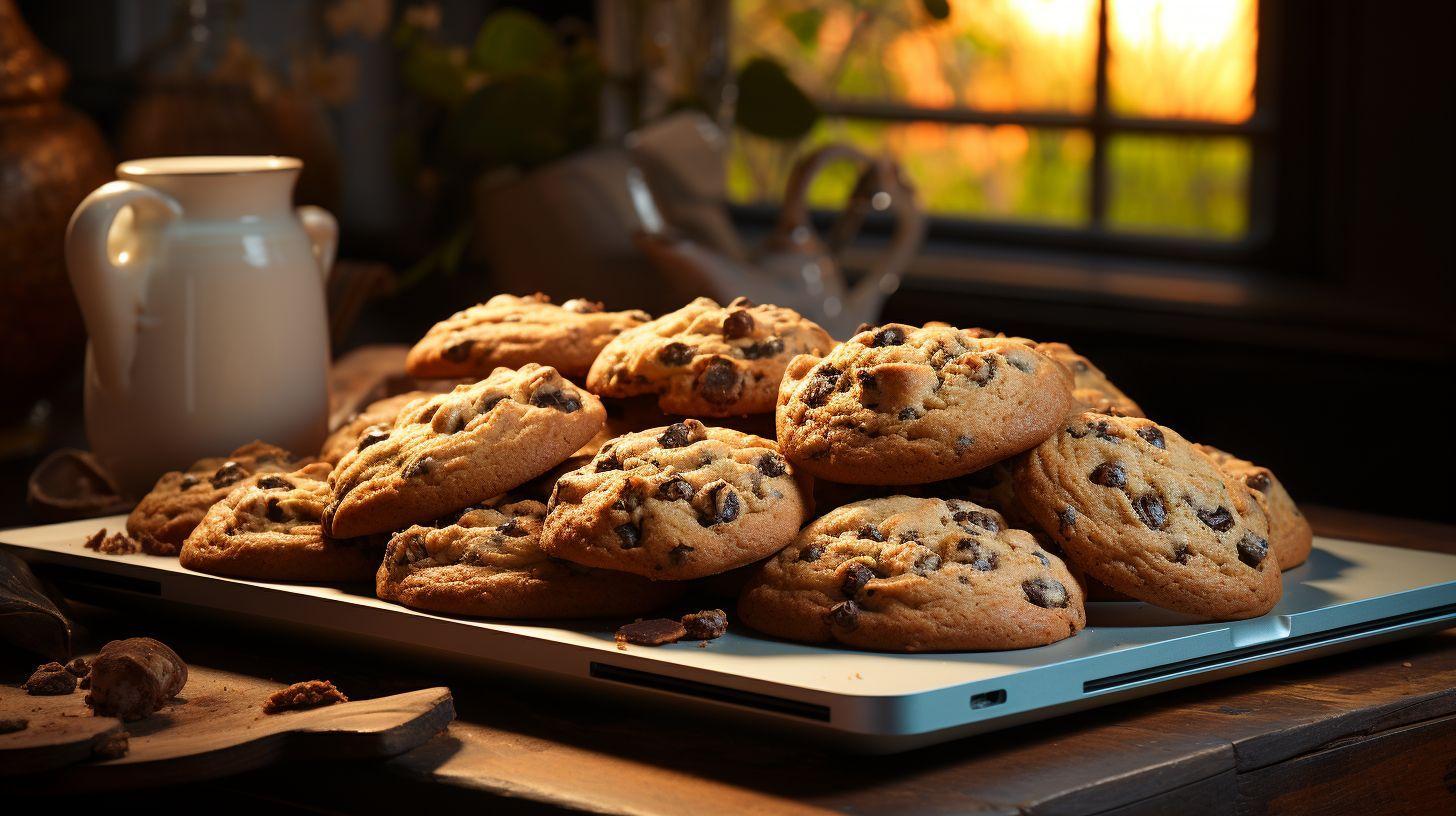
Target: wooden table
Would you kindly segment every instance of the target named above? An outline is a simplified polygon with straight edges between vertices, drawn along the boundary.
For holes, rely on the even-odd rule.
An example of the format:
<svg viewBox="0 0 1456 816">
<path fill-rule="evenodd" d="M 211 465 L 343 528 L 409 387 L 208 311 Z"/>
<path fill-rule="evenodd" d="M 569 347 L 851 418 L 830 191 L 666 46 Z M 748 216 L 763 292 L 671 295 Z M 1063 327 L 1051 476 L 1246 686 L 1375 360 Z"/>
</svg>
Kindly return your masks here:
<svg viewBox="0 0 1456 816">
<path fill-rule="evenodd" d="M 1107 814 L 1456 813 L 1456 630 L 1230 679 L 890 757 L 859 757 L 803 745 L 722 720 L 661 715 L 654 710 L 491 678 L 462 668 L 388 660 L 323 644 L 235 631 L 221 633 L 182 622 L 96 611 L 89 619 L 95 640 L 135 634 L 160 636 L 195 664 L 280 680 L 333 679 L 356 699 L 434 685 L 453 689 L 460 719 L 445 733 L 414 751 L 383 763 L 306 764 L 242 775 L 213 783 L 119 797 L 138 807 L 197 806 L 199 802 L 225 802 L 280 811 L 422 813 L 457 805 L 492 814 L 557 810 L 643 814 L 781 812 Z M 1320 534 L 1456 553 L 1456 527 L 1309 507 L 1309 516 Z"/>
</svg>

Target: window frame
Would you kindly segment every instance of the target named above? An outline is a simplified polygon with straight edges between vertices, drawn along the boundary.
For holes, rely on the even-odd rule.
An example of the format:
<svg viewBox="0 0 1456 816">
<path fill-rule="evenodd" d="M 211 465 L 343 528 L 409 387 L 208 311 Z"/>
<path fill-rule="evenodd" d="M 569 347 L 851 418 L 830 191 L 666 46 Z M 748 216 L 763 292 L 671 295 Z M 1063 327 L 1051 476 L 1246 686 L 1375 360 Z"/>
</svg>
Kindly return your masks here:
<svg viewBox="0 0 1456 816">
<path fill-rule="evenodd" d="M 1254 113 L 1241 122 L 1120 115 L 1111 110 L 1108 73 L 1110 50 L 1108 32 L 1108 0 L 1097 0 L 1093 105 L 1087 112 L 1028 111 L 996 111 L 965 107 L 930 108 L 891 102 L 814 98 L 823 117 L 894 123 L 923 121 L 956 125 L 1000 126 L 1011 125 L 1051 130 L 1087 131 L 1093 144 L 1087 185 L 1088 205 L 1086 222 L 1073 226 L 995 217 L 928 215 L 927 243 L 943 245 L 993 245 L 1250 266 L 1269 259 L 1274 230 L 1274 150 L 1276 142 L 1275 89 L 1275 44 L 1279 36 L 1278 0 L 1254 0 L 1257 35 L 1255 50 Z M 1248 210 L 1247 228 L 1241 237 L 1226 240 L 1198 236 L 1115 230 L 1108 227 L 1107 212 L 1110 193 L 1108 145 L 1114 137 L 1126 134 L 1187 136 L 1233 136 L 1247 141 L 1250 157 L 1246 194 Z M 750 224 L 767 226 L 775 216 L 776 208 L 765 204 L 736 204 L 731 207 L 735 216 Z M 871 216 L 865 227 L 877 232 L 888 228 L 888 220 Z M 816 220 L 829 221 L 833 213 L 815 210 Z"/>
</svg>

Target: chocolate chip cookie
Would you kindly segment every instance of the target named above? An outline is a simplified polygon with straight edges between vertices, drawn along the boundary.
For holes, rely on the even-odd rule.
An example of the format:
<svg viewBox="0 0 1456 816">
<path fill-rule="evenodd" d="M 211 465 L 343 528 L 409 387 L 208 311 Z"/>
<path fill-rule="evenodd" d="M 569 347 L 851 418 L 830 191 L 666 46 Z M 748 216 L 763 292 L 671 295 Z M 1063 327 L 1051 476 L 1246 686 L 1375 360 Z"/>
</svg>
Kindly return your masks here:
<svg viewBox="0 0 1456 816">
<path fill-rule="evenodd" d="M 1068 344 L 1057 342 L 1036 343 L 1037 350 L 1060 362 L 1072 372 L 1074 380 L 1073 397 L 1082 409 L 1125 416 L 1141 417 L 1145 416 L 1140 406 L 1112 383 L 1103 372 L 1087 358 L 1073 350 Z"/>
<path fill-rule="evenodd" d="M 549 554 L 589 566 L 624 571 L 659 580 L 685 580 L 727 571 L 772 554 L 792 540 L 807 511 L 804 489 L 773 441 L 723 428 L 707 427 L 695 419 L 625 435 L 605 445 L 587 466 L 560 477 L 551 498 L 541 547 Z"/>
<path fill-rule="evenodd" d="M 599 400 L 565 380 L 555 369 L 530 363 L 517 370 L 499 368 L 483 380 L 413 404 L 399 414 L 392 428 L 367 430 L 329 478 L 334 494 L 322 518 L 325 532 L 338 538 L 400 530 L 414 523 L 429 521 L 505 492 L 548 471 L 592 438 L 604 421 L 605 412 Z"/>
<path fill-rule="evenodd" d="M 1017 500 L 1062 547 L 1072 561 L 1096 579 L 1133 598 L 1194 615 L 1219 619 L 1243 619 L 1265 614 L 1279 601 L 1282 589 L 1278 559 L 1270 554 L 1268 521 L 1251 491 L 1219 468 L 1174 431 L 1147 420 L 1087 412 L 1069 418 L 1058 432 L 1016 463 L 1014 481 Z"/>
<path fill-rule="evenodd" d="M 804 528 L 790 545 L 768 563 L 744 591 L 739 603 L 739 618 L 749 626 L 771 635 L 808 643 L 835 642 L 866 649 L 912 652 L 1015 649 L 1044 645 L 1072 636 L 1086 624 L 1081 590 L 1062 562 L 1039 546 L 1029 533 L 1008 527 L 999 513 L 971 502 L 898 496 L 859 502 L 836 509 Z"/>
<path fill-rule="evenodd" d="M 235 450 L 227 456 L 200 459 L 184 471 L 172 471 L 162 475 L 149 493 L 143 497 L 127 518 L 126 531 L 140 542 L 144 551 L 156 555 L 176 555 L 187 537 L 202 519 L 209 508 L 224 498 L 242 480 L 254 474 L 288 472 L 302 465 L 306 460 L 296 458 L 287 450 L 255 440 Z"/>
<path fill-rule="evenodd" d="M 368 581 L 378 567 L 383 550 L 383 539 L 335 540 L 324 535 L 319 521 L 330 494 L 327 478 L 331 468 L 325 463 L 314 463 L 292 473 L 254 475 L 240 482 L 223 500 L 213 506 L 182 546 L 179 560 L 183 567 L 211 574 L 269 581 Z"/>
<path fill-rule="evenodd" d="M 1268 518 L 1270 546 L 1276 555 L 1281 570 L 1288 570 L 1305 563 L 1312 549 L 1312 529 L 1290 495 L 1272 471 L 1209 445 L 1197 444 L 1196 448 L 1208 456 L 1226 473 L 1252 490 L 1255 496 L 1262 504 Z"/>
<path fill-rule="evenodd" d="M 495 499 L 432 526 L 413 526 L 392 536 L 375 580 L 378 597 L 418 609 L 449 614 L 506 618 L 543 619 L 637 616 L 677 599 L 684 587 L 674 582 L 657 582 L 626 573 L 585 567 L 548 556 L 539 546 L 546 506 L 535 500 Z"/>
<path fill-rule="evenodd" d="M 640 310 L 607 312 L 601 303 L 574 298 L 556 306 L 542 293 L 523 297 L 503 294 L 457 313 L 432 327 L 407 355 L 406 368 L 410 375 L 423 378 L 482 378 L 497 367 L 517 368 L 532 362 L 553 367 L 563 375 L 575 379 L 584 376 L 603 347 L 623 331 L 646 323 L 651 317 Z"/>
<path fill-rule="evenodd" d="M 1034 446 L 1053 433 L 1071 408 L 1072 379 L 1069 371 L 1019 338 L 981 337 L 952 327 L 891 324 L 862 331 L 823 357 L 801 356 L 790 362 L 780 389 L 777 416 L 778 439 L 786 456 L 814 476 L 852 484 L 915 484 L 957 477 Z"/>
<path fill-rule="evenodd" d="M 356 447 L 360 436 L 371 428 L 381 426 L 386 429 L 392 425 L 401 411 L 412 402 L 437 396 L 439 392 L 423 391 L 411 391 L 374 401 L 328 436 L 321 448 L 319 459 L 334 465 L 347 453 Z"/>
<path fill-rule="evenodd" d="M 835 344 L 822 328 L 790 309 L 769 305 L 755 305 L 741 297 L 724 307 L 709 298 L 698 298 L 684 307 L 640 327 L 626 331 L 609 343 L 592 365 L 586 386 L 599 395 L 618 398 L 655 393 L 662 411 L 678 415 L 722 417 L 773 412 L 779 382 L 789 360 L 798 353 L 823 354 Z"/>
</svg>

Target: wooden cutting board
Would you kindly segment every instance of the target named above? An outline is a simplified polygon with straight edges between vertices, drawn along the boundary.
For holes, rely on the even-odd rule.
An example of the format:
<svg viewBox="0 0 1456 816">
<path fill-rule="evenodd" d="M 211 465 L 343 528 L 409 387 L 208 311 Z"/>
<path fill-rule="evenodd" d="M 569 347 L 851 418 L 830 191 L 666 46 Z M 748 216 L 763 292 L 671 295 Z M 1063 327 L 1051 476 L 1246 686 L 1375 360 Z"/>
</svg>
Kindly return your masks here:
<svg viewBox="0 0 1456 816">
<path fill-rule="evenodd" d="M 192 782 L 240 773 L 284 761 L 388 758 L 413 749 L 445 729 L 455 716 L 450 690 L 439 687 L 313 709 L 264 715 L 261 704 L 284 684 L 193 665 L 189 667 L 189 680 L 180 697 L 143 721 L 124 723 L 112 718 L 94 717 L 83 703 L 85 692 L 53 697 L 35 697 L 14 686 L 0 686 L 0 719 L 19 717 L 30 720 L 26 730 L 0 735 L 0 778 L 34 791 L 95 791 Z M 129 752 L 113 761 L 92 759 L 92 745 L 122 729 L 129 733 Z"/>
</svg>

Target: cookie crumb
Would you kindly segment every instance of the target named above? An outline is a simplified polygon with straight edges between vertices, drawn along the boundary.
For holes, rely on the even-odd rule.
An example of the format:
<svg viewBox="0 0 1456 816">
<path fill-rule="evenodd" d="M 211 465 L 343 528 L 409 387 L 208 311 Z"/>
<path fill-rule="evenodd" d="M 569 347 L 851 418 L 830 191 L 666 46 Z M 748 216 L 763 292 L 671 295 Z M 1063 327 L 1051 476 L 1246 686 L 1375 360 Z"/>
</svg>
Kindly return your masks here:
<svg viewBox="0 0 1456 816">
<path fill-rule="evenodd" d="M 53 696 L 71 694 L 76 690 L 76 677 L 70 673 L 59 662 L 51 662 L 38 666 L 22 686 L 27 693 L 34 696 Z"/>
<path fill-rule="evenodd" d="M 615 636 L 619 647 L 628 643 L 636 645 L 659 646 L 673 643 L 687 636 L 687 630 L 681 622 L 664 618 L 656 618 L 636 621 L 625 625 L 618 629 Z"/>
<path fill-rule="evenodd" d="M 6 718 L 0 719 L 0 734 L 14 733 L 28 728 L 28 718 Z"/>
<path fill-rule="evenodd" d="M 682 617 L 681 621 L 686 633 L 685 638 L 690 639 L 704 641 L 715 639 L 726 633 L 728 625 L 728 616 L 722 609 L 709 609 L 688 614 Z"/>
<path fill-rule="evenodd" d="M 141 543 L 124 532 L 107 535 L 107 530 L 103 528 L 86 539 L 84 544 L 85 548 L 107 555 L 128 555 L 140 553 L 144 550 Z"/>
<path fill-rule="evenodd" d="M 102 760 L 117 759 L 127 754 L 129 750 L 129 734 L 126 730 L 109 734 L 101 735 L 92 746 L 92 754 L 94 758 Z"/>
<path fill-rule="evenodd" d="M 1408 661 L 1402 662 L 1402 666 L 1406 668 L 1410 668 L 1412 667 L 1412 663 Z"/>
<path fill-rule="evenodd" d="M 275 714 L 287 711 L 311 709 L 349 701 L 346 695 L 339 691 L 331 681 L 315 680 L 296 683 L 274 693 L 263 702 L 263 710 L 265 714 Z"/>
<path fill-rule="evenodd" d="M 85 677 L 90 671 L 90 666 L 88 661 L 82 657 L 77 657 L 68 662 L 64 667 L 67 671 L 78 678 Z"/>
</svg>

